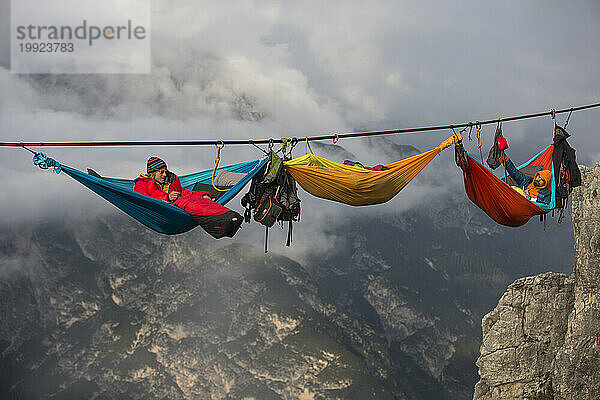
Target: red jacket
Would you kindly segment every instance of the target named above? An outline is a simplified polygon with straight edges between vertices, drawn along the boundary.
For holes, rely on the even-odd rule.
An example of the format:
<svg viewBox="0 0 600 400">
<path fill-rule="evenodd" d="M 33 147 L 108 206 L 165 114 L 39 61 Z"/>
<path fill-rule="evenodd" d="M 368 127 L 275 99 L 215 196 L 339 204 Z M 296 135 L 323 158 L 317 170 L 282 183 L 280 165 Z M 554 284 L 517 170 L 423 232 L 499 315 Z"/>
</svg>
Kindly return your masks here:
<svg viewBox="0 0 600 400">
<path fill-rule="evenodd" d="M 174 174 L 167 176 L 167 181 L 171 180 L 171 183 L 165 183 L 161 189 L 160 185 L 155 180 L 143 174 L 136 178 L 135 181 L 134 191 L 141 194 L 152 197 L 156 199 L 171 202 L 168 197 L 168 193 L 175 191 L 180 192 L 182 196 L 190 195 L 203 197 L 201 196 L 208 195 L 210 198 L 210 193 L 203 191 L 190 191 L 182 188 L 178 177 Z"/>
<path fill-rule="evenodd" d="M 210 193 L 203 191 L 190 191 L 182 188 L 179 179 L 175 174 L 169 173 L 165 184 L 161 185 L 153 179 L 143 174 L 136 179 L 134 189 L 138 193 L 152 197 L 156 199 L 170 202 L 171 204 L 180 208 L 192 215 L 203 216 L 219 215 L 224 214 L 231 210 L 210 199 Z M 171 202 L 168 198 L 168 194 L 174 191 L 182 193 L 177 199 Z M 203 198 L 206 194 L 209 198 Z"/>
</svg>

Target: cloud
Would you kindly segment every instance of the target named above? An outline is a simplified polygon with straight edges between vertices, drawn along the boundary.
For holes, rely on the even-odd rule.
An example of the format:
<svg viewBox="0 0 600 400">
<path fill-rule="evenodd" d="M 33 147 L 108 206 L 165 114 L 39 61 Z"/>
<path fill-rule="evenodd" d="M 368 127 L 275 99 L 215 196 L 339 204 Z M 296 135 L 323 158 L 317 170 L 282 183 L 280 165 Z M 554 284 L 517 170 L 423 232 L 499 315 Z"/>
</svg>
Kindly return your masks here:
<svg viewBox="0 0 600 400">
<path fill-rule="evenodd" d="M 556 1 L 525 3 L 513 1 L 501 5 L 469 1 L 457 3 L 372 2 L 367 6 L 360 2 L 297 3 L 260 1 L 202 2 L 188 1 L 177 2 L 153 1 L 151 75 L 18 75 L 8 72 L 5 47 L 0 48 L 0 121 L 0 140 L 207 139 L 285 137 L 368 129 L 385 129 L 492 118 L 598 101 L 600 56 L 594 39 L 600 35 L 600 8 L 595 0 L 571 4 Z M 55 215 L 57 209 L 109 212 L 101 199 L 68 179 L 36 170 L 30 163 L 30 155 L 21 150 L 0 149 L 0 166 L 7 176 L 0 199 L 2 221 Z M 173 171 L 184 173 L 212 167 L 215 148 L 162 148 L 50 149 L 50 156 L 77 168 L 91 167 L 109 176 L 135 177 L 150 154 L 164 157 Z M 448 149 L 385 208 L 394 211 L 407 210 L 427 198 L 460 188 L 460 180 Z M 512 159 L 524 160 L 551 140 L 551 125 L 548 118 L 504 124 Z M 590 163 L 599 157 L 600 114 L 597 110 L 573 114 L 569 127 L 580 162 Z M 375 143 L 387 143 L 382 138 L 371 141 L 348 139 L 338 143 L 368 165 L 388 161 Z M 450 131 L 394 137 L 394 143 L 412 144 L 424 151 L 440 143 Z M 261 153 L 252 147 L 228 146 L 222 153 L 223 164 L 257 158 Z M 364 212 L 316 200 L 313 207 L 321 213 L 338 216 Z M 489 147 L 494 127 L 484 127 L 484 149 Z M 469 150 L 478 153 L 474 143 L 466 141 Z M 302 154 L 300 143 L 295 154 Z"/>
<path fill-rule="evenodd" d="M 20 257 L 0 257 L 0 281 L 8 281 L 19 278 L 23 277 L 26 273 L 24 269 L 27 264 L 27 260 Z"/>
</svg>

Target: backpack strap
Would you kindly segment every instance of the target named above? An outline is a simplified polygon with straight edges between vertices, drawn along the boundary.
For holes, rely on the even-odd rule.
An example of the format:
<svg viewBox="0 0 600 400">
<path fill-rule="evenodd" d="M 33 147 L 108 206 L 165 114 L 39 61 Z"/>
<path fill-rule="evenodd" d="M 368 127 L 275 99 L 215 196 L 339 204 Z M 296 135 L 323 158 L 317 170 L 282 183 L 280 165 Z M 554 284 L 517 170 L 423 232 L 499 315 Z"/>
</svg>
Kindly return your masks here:
<svg viewBox="0 0 600 400">
<path fill-rule="evenodd" d="M 265 236 L 264 249 L 264 253 L 267 253 L 268 251 L 268 235 L 269 227 L 265 226 Z"/>
<path fill-rule="evenodd" d="M 291 244 L 292 238 L 292 228 L 293 224 L 292 223 L 292 219 L 290 219 L 288 223 L 288 232 L 286 245 L 288 248 Z"/>
</svg>

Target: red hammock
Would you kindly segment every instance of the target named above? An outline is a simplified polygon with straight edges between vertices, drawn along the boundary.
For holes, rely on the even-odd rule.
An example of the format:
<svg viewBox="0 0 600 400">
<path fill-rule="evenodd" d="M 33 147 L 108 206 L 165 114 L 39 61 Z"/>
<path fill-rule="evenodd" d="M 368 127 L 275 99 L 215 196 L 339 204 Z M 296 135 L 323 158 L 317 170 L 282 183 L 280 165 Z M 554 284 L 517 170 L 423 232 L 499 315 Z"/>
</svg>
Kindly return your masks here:
<svg viewBox="0 0 600 400">
<path fill-rule="evenodd" d="M 496 222 L 506 226 L 517 227 L 523 225 L 533 216 L 545 214 L 549 211 L 543 209 L 520 194 L 482 165 L 472 156 L 468 155 L 469 164 L 467 170 L 463 172 L 465 189 L 469 199 L 485 212 Z M 552 160 L 553 144 L 546 149 L 526 165 L 540 165 L 544 169 L 552 170 Z"/>
</svg>

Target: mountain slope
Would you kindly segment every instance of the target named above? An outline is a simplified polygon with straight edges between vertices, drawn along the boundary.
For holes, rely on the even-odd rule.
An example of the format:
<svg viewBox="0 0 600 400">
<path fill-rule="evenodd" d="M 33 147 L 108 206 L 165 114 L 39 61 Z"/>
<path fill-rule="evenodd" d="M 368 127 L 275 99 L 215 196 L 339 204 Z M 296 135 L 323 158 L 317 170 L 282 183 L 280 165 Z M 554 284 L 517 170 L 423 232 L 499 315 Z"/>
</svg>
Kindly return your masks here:
<svg viewBox="0 0 600 400">
<path fill-rule="evenodd" d="M 392 214 L 385 206 L 370 208 L 368 213 L 324 216 L 328 252 L 308 252 L 301 264 L 279 254 L 263 254 L 260 246 L 211 240 L 199 229 L 177 236 L 158 235 L 123 215 L 1 227 L 0 252 L 0 350 L 0 392 L 3 398 L 188 398 L 325 399 L 329 398 L 470 399 L 477 374 L 475 363 L 481 338 L 478 320 L 494 306 L 507 284 L 519 276 L 553 269 L 561 273 L 572 261 L 570 226 L 550 224 L 546 232 L 534 221 L 519 229 L 505 229 L 494 224 L 460 195 L 421 203 L 420 208 Z M 311 234 L 310 205 L 297 229 Z M 423 179 L 438 184 L 443 178 L 434 171 Z M 413 153 L 415 148 L 386 146 L 389 151 Z M 336 146 L 326 149 L 334 155 L 345 150 Z"/>
</svg>

